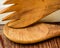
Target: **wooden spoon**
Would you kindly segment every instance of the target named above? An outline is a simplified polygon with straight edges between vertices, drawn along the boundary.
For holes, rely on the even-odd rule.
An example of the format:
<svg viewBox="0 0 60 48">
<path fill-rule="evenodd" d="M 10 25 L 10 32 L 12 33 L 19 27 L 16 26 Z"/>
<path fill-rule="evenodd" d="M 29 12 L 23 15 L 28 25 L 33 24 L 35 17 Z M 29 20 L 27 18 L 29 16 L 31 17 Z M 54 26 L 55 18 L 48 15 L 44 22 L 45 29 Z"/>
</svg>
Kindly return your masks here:
<svg viewBox="0 0 60 48">
<path fill-rule="evenodd" d="M 35 24 L 31 26 L 24 28 L 16 29 L 9 27 L 8 28 L 8 24 L 5 25 L 3 31 L 4 35 L 9 39 L 14 42 L 19 43 L 26 44 L 40 42 L 46 40 L 53 37 L 60 36 L 60 25 L 51 24 L 43 23 L 39 23 Z"/>
</svg>

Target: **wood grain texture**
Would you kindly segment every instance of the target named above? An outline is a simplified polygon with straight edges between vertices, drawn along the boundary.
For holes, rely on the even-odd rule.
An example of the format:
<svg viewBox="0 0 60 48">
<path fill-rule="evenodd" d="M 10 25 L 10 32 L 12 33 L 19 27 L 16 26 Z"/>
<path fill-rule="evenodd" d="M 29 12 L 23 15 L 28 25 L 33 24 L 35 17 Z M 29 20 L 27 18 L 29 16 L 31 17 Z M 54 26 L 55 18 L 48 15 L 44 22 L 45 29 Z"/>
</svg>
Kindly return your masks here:
<svg viewBox="0 0 60 48">
<path fill-rule="evenodd" d="M 2 30 L 3 25 L 0 25 L 0 35 L 3 41 L 1 42 L 1 39 L 0 40 L 1 47 L 0 48 L 60 48 L 60 37 L 57 37 L 41 42 L 35 44 L 30 44 L 28 45 L 28 44 L 25 45 L 24 44 L 18 44 L 11 41 L 7 39 L 4 35 Z M 3 42 L 3 45 L 2 45 L 2 42 Z M 4 47 L 3 47 L 4 46 Z"/>
</svg>

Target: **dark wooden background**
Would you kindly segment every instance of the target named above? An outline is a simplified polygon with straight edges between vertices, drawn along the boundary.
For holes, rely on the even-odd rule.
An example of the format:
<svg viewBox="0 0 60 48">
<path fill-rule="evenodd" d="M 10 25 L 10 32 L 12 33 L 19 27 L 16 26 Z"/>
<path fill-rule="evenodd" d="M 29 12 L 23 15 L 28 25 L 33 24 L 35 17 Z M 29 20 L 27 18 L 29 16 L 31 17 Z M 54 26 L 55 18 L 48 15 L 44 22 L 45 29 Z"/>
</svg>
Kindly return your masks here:
<svg viewBox="0 0 60 48">
<path fill-rule="evenodd" d="M 0 25 L 0 48 L 60 48 L 60 37 L 56 37 L 45 41 L 33 44 L 28 44 L 30 45 L 26 44 L 27 45 L 19 44 L 15 43 L 9 40 L 4 36 L 3 31 L 3 25 Z"/>
</svg>

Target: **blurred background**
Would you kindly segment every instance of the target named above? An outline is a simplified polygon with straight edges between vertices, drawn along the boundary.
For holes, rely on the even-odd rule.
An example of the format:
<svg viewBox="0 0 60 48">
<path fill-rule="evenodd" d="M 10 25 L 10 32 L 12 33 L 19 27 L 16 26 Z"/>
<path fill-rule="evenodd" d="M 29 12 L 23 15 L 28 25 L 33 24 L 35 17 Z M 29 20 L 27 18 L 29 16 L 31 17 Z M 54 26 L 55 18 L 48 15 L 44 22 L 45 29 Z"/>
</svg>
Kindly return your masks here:
<svg viewBox="0 0 60 48">
<path fill-rule="evenodd" d="M 43 22 L 60 22 L 60 10 L 57 11 L 49 15 L 41 20 Z M 6 13 L 0 14 L 0 24 L 4 24 L 8 22 L 9 21 L 2 21 L 2 17 L 3 18 L 8 15 L 12 13 L 13 12 L 8 12 L 10 13 Z M 0 0 L 0 11 L 1 11 L 6 8 L 12 5 L 14 4 L 4 5 L 2 4 L 7 0 Z"/>
</svg>

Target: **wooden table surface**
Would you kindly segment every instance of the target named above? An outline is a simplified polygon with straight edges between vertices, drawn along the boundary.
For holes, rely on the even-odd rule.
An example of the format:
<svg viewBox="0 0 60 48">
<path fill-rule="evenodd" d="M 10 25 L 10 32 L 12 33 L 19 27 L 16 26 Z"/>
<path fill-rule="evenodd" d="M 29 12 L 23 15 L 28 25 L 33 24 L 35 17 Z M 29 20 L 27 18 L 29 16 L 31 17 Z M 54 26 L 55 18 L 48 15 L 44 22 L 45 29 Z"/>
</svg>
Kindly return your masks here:
<svg viewBox="0 0 60 48">
<path fill-rule="evenodd" d="M 15 43 L 6 38 L 3 33 L 3 25 L 0 25 L 0 48 L 60 48 L 60 37 L 56 37 L 45 41 L 33 44 L 28 44 L 30 45 L 26 44 L 27 45 L 19 44 Z"/>
</svg>

